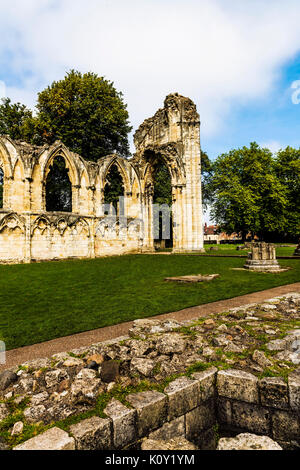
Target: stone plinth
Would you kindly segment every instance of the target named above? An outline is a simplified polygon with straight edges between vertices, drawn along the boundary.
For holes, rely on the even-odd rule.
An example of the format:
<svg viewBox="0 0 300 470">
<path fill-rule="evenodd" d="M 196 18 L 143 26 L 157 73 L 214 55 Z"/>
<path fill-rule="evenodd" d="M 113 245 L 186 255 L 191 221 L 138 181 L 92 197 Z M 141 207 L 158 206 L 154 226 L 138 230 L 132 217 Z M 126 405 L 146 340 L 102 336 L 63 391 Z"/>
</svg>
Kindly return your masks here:
<svg viewBox="0 0 300 470">
<path fill-rule="evenodd" d="M 248 259 L 243 268 L 253 271 L 264 272 L 278 272 L 282 271 L 282 270 L 276 258 L 276 251 L 274 245 L 263 242 L 256 242 L 251 244 L 251 251 L 248 255 Z"/>
<path fill-rule="evenodd" d="M 293 255 L 293 256 L 300 257 L 300 243 L 299 243 Z"/>
</svg>

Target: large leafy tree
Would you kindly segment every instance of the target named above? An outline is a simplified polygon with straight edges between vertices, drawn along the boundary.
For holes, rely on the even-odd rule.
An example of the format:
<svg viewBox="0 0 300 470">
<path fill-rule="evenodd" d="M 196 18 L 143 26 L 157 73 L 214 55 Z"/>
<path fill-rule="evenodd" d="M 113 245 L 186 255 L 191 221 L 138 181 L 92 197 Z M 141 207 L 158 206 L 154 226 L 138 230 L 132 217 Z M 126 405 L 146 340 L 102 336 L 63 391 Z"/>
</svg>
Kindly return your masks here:
<svg viewBox="0 0 300 470">
<path fill-rule="evenodd" d="M 91 72 L 83 74 L 77 71 L 71 70 L 63 80 L 54 82 L 38 95 L 36 126 L 38 136 L 36 143 L 52 143 L 56 140 L 60 140 L 70 149 L 88 160 L 96 161 L 101 157 L 116 152 L 125 156 L 129 154 L 128 135 L 131 129 L 127 110 L 121 93 L 114 88 L 113 83 Z"/>
<path fill-rule="evenodd" d="M 30 142 L 34 139 L 35 122 L 32 113 L 25 105 L 18 103 L 12 103 L 10 98 L 2 98 L 0 106 L 0 135 L 6 135 L 10 136 L 14 140 L 22 140 Z"/>
<path fill-rule="evenodd" d="M 202 190 L 202 200 L 204 208 L 206 210 L 208 206 L 211 201 L 211 194 L 210 187 L 209 183 L 212 175 L 212 163 L 209 158 L 206 152 L 202 151 L 201 152 L 201 168 Z"/>
<path fill-rule="evenodd" d="M 275 159 L 275 172 L 280 182 L 285 186 L 287 193 L 287 202 L 285 218 L 286 218 L 286 231 L 290 238 L 298 238 L 300 235 L 300 149 L 297 150 L 290 147 L 287 148 L 278 152 Z"/>
<path fill-rule="evenodd" d="M 241 234 L 244 240 L 249 232 L 252 236 L 257 235 L 260 239 L 269 240 L 273 239 L 275 234 L 284 233 L 286 226 L 286 208 L 288 203 L 286 187 L 277 176 L 271 152 L 267 149 L 262 149 L 254 141 L 249 148 L 244 147 L 219 156 L 213 165 L 213 171 L 210 182 L 210 190 L 213 199 L 212 210 L 212 216 L 222 229 L 228 233 L 236 232 Z"/>
</svg>

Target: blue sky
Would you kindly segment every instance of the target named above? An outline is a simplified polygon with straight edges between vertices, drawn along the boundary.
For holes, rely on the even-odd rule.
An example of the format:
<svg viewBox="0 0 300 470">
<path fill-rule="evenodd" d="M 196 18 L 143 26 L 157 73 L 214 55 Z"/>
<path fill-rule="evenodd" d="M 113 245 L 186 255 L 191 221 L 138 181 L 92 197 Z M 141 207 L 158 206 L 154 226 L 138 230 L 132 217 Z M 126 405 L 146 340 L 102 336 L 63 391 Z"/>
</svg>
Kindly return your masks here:
<svg viewBox="0 0 300 470">
<path fill-rule="evenodd" d="M 167 93 L 178 92 L 194 100 L 201 116 L 201 147 L 213 158 L 222 153 L 254 141 L 275 151 L 288 145 L 300 147 L 300 106 L 292 103 L 292 83 L 300 78 L 300 4 L 299 0 L 217 0 L 80 0 L 0 0 L 0 93 L 34 108 L 37 93 L 54 80 L 61 79 L 72 67 L 83 72 L 93 71 L 113 81 L 118 90 L 123 92 L 134 129 L 162 105 Z"/>
<path fill-rule="evenodd" d="M 248 144 L 253 141 L 258 142 L 261 146 L 265 146 L 274 151 L 289 145 L 298 148 L 300 147 L 300 104 L 293 104 L 292 97 L 295 89 L 290 88 L 293 82 L 300 79 L 300 52 L 278 68 L 278 76 L 266 96 L 251 100 L 245 104 L 234 103 L 228 115 L 223 130 L 218 135 L 202 139 L 202 146 L 212 158 L 215 158 L 223 152 L 227 152 L 233 148 L 241 147 Z"/>
</svg>

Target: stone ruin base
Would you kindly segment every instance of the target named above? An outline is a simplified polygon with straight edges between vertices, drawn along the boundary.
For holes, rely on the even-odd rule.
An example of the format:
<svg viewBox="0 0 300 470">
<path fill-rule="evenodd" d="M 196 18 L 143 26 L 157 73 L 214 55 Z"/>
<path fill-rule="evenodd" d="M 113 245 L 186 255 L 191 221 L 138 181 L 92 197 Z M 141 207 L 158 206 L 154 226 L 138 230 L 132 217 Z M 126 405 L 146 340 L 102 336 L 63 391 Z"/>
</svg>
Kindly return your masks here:
<svg viewBox="0 0 300 470">
<path fill-rule="evenodd" d="M 293 256 L 300 257 L 300 244 L 299 244 L 294 253 Z"/>
<path fill-rule="evenodd" d="M 244 268 L 250 270 L 250 271 L 263 272 L 283 272 L 287 270 L 289 268 L 281 268 L 277 260 L 253 260 L 249 259 L 244 266 Z"/>
<path fill-rule="evenodd" d="M 276 251 L 274 245 L 269 243 L 261 242 L 256 242 L 251 244 L 251 251 L 248 255 L 248 259 L 243 268 L 247 269 L 251 271 L 264 272 L 282 272 L 288 270 L 285 268 L 281 268 L 276 258 Z"/>
</svg>

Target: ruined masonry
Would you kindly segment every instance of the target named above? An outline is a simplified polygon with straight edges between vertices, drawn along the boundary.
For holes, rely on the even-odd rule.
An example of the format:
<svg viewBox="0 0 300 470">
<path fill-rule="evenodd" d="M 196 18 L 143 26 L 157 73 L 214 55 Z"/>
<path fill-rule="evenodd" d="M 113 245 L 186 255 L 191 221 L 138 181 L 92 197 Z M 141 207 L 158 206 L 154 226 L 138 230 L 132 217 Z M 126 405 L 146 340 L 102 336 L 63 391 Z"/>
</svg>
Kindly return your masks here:
<svg viewBox="0 0 300 470">
<path fill-rule="evenodd" d="M 130 160 L 114 154 L 99 159 L 97 163 L 86 161 L 80 156 L 69 151 L 60 141 L 51 146 L 36 147 L 19 141 L 14 142 L 7 136 L 0 137 L 0 166 L 4 174 L 3 207 L 0 211 L 0 262 L 14 263 L 56 259 L 79 258 L 89 258 L 134 252 L 145 252 L 154 250 L 152 205 L 154 186 L 153 176 L 155 163 L 161 159 L 167 165 L 171 176 L 173 205 L 173 251 L 203 250 L 201 182 L 200 120 L 194 103 L 188 98 L 175 94 L 171 94 L 166 97 L 163 108 L 158 110 L 152 118 L 145 120 L 136 132 L 134 138 L 136 152 Z M 46 212 L 46 180 L 54 159 L 59 156 L 64 159 L 72 187 L 72 212 Z M 125 215 L 122 219 L 105 216 L 103 208 L 106 178 L 112 165 L 116 165 L 123 179 L 125 191 Z"/>
</svg>

